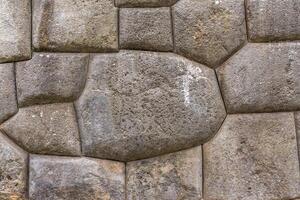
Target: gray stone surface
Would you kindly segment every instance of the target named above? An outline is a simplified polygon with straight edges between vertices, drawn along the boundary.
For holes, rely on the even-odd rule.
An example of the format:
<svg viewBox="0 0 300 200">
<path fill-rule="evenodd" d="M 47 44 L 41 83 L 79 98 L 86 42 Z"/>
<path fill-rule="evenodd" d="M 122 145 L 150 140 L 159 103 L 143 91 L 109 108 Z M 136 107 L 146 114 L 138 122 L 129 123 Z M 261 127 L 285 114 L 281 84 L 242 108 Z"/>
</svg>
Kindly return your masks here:
<svg viewBox="0 0 300 200">
<path fill-rule="evenodd" d="M 125 200 L 125 164 L 113 161 L 91 159 L 89 158 L 79 158 L 44 156 L 36 156 L 34 155 L 30 157 L 30 166 L 29 195 L 31 200 L 108 200 Z"/>
<path fill-rule="evenodd" d="M 118 32 L 117 34 L 118 19 L 117 8 L 115 8 L 113 0 L 86 0 L 82 1 L 76 0 L 33 0 L 33 45 L 35 50 L 42 51 L 44 50 L 64 52 L 99 52 L 116 51 L 118 48 Z"/>
<path fill-rule="evenodd" d="M 228 113 L 249 112 L 260 112 L 281 111 L 296 110 L 300 109 L 300 52 L 300 43 L 276 43 L 272 44 L 249 44 L 245 47 L 221 67 L 216 70 L 219 78 L 221 90 L 222 91 Z"/>
<path fill-rule="evenodd" d="M 142 50 L 163 51 L 173 51 L 173 46 L 171 18 L 170 8 L 164 8 L 124 8 L 120 9 L 120 47 L 124 49 L 138 49 Z"/>
<path fill-rule="evenodd" d="M 3 131 L 19 145 L 30 153 L 63 155 L 80 155 L 80 145 L 78 129 L 74 108 L 72 103 L 68 103 L 64 104 L 52 104 L 28 107 L 19 109 L 18 113 L 0 126 L 1 130 Z"/>
<path fill-rule="evenodd" d="M 14 68 L 13 64 L 9 64 L 0 64 L 0 123 L 1 123 L 10 117 L 18 111 L 17 104 L 15 85 Z"/>
<path fill-rule="evenodd" d="M 22 60 L 31 58 L 31 13 L 30 0 L 0 0 L 0 62 L 9 62 Z"/>
<path fill-rule="evenodd" d="M 300 196 L 300 182 L 299 165 L 297 151 L 297 145 L 293 113 L 266 113 L 262 114 L 254 114 L 228 115 L 224 123 L 216 137 L 204 145 L 204 199 L 207 200 L 248 200 L 253 199 L 258 200 L 293 199 Z"/>
<path fill-rule="evenodd" d="M 119 7 L 167 7 L 172 5 L 176 3 L 179 0 L 115 0 L 116 5 Z"/>
<path fill-rule="evenodd" d="M 204 64 L 214 68 L 220 64 L 234 52 L 241 47 L 246 40 L 246 28 L 245 21 L 244 0 L 180 0 L 173 8 L 175 44 L 175 51 L 180 54 Z"/>
<path fill-rule="evenodd" d="M 144 160 L 135 161 L 127 163 L 126 167 L 127 199 L 132 200 L 140 199 L 147 200 L 151 200 L 155 199 L 160 200 L 173 200 L 177 199 L 190 200 L 199 200 L 202 196 L 202 155 L 201 146 L 199 146 L 194 148 L 162 156 Z"/>
<path fill-rule="evenodd" d="M 247 0 L 247 16 L 249 36 L 250 40 L 257 42 L 267 41 L 290 40 L 300 40 L 300 1 L 298 0 Z"/>
<path fill-rule="evenodd" d="M 26 200 L 27 188 L 27 153 L 26 153 L 12 142 L 5 136 L 0 131 L 0 200 Z"/>
<path fill-rule="evenodd" d="M 89 156 L 126 161 L 150 157 L 198 145 L 206 141 L 216 133 L 226 115 L 222 99 L 218 87 L 214 71 L 206 67 L 171 53 L 162 53 L 131 51 L 122 51 L 117 54 L 106 54 L 96 55 L 91 58 L 88 78 L 86 87 L 82 95 L 76 103 L 84 154 Z"/>
<path fill-rule="evenodd" d="M 299 163 L 300 161 L 300 112 L 298 111 L 299 112 L 295 112 L 295 119 L 296 129 L 297 137 L 298 149 Z"/>
<path fill-rule="evenodd" d="M 35 53 L 30 61 L 19 62 L 16 66 L 16 75 L 18 99 L 19 106 L 26 106 L 30 105 L 60 102 L 73 101 L 77 99 L 81 93 L 84 87 L 87 73 L 89 56 L 86 54 L 73 54 L 51 53 Z"/>
</svg>

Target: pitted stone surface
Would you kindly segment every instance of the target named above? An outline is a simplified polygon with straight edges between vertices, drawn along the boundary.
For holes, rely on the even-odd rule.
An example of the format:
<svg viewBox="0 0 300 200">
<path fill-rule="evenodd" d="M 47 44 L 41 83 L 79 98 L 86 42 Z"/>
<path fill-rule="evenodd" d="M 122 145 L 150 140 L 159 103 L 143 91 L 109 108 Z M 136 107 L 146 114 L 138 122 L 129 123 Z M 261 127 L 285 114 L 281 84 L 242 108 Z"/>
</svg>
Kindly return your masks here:
<svg viewBox="0 0 300 200">
<path fill-rule="evenodd" d="M 77 99 L 84 88 L 88 65 L 88 60 L 89 56 L 86 54 L 73 54 L 51 53 L 35 53 L 30 61 L 19 62 L 16 66 L 16 75 L 18 99 L 19 106 L 25 106 L 39 104 L 62 102 L 73 101 Z"/>
<path fill-rule="evenodd" d="M 177 199 L 198 200 L 202 198 L 202 155 L 201 146 L 199 146 L 194 148 L 167 155 L 144 160 L 129 162 L 126 166 L 127 199 L 132 200 L 139 199 L 148 200 L 158 199 L 161 200 L 173 200 Z"/>
<path fill-rule="evenodd" d="M 87 158 L 79 158 L 44 156 L 34 156 L 36 155 L 30 157 L 30 166 L 29 195 L 31 200 L 85 200 L 125 200 L 125 167 L 123 163 L 113 161 L 99 160 Z"/>
<path fill-rule="evenodd" d="M 274 43 L 272 44 L 249 44 L 245 47 L 221 67 L 217 69 L 220 85 L 228 112 L 232 113 L 245 112 L 260 112 L 281 111 L 296 110 L 300 109 L 300 53 L 300 43 Z"/>
<path fill-rule="evenodd" d="M 31 13 L 30 0 L 0 0 L 0 62 L 10 62 L 28 59 L 31 57 Z"/>
<path fill-rule="evenodd" d="M 10 117 L 18 111 L 17 105 L 16 94 L 15 86 L 14 67 L 12 63 L 10 64 L 0 64 L 0 123 L 2 123 L 2 122 Z"/>
<path fill-rule="evenodd" d="M 300 112 L 295 112 L 295 117 L 296 129 L 297 137 L 298 147 L 299 163 L 300 161 Z"/>
<path fill-rule="evenodd" d="M 33 45 L 36 50 L 41 51 L 46 50 L 62 52 L 99 52 L 116 51 L 118 48 L 118 36 L 117 29 L 118 19 L 117 8 L 115 8 L 113 0 L 86 0 L 82 1 L 66 0 L 33 0 Z"/>
<path fill-rule="evenodd" d="M 249 35 L 250 40 L 257 42 L 267 41 L 290 40 L 295 40 L 300 39 L 300 0 L 247 0 L 247 16 Z"/>
<path fill-rule="evenodd" d="M 226 114 L 219 90 L 215 75 L 213 70 L 179 56 L 169 53 L 140 52 L 136 51 L 122 51 L 117 54 L 106 54 L 96 55 L 91 58 L 88 78 L 86 88 L 76 104 L 80 128 L 84 154 L 89 156 L 126 161 L 150 157 L 198 145 L 213 136 L 220 126 Z"/>
<path fill-rule="evenodd" d="M 170 8 L 121 8 L 120 11 L 120 44 L 121 48 L 126 49 L 138 49 L 142 50 L 165 51 L 172 51 L 173 47 L 171 17 Z"/>
<path fill-rule="evenodd" d="M 297 156 L 297 145 L 293 113 L 267 113 L 263 114 L 254 114 L 228 115 L 224 123 L 216 137 L 204 145 L 204 199 L 210 200 L 221 199 L 239 200 L 244 199 L 266 200 L 283 199 L 293 199 L 300 196 L 300 183 L 299 164 Z"/>
<path fill-rule="evenodd" d="M 17 114 L 0 126 L 3 131 L 18 144 L 30 153 L 63 155 L 80 155 L 80 145 L 78 129 L 74 108 L 72 103 L 66 103 L 64 104 L 50 104 L 46 105 L 21 108 Z"/>
<path fill-rule="evenodd" d="M 18 147 L 5 136 L 0 131 L 0 200 L 26 200 L 26 194 L 27 188 L 26 190 L 27 176 L 27 154 L 23 150 Z"/>
<path fill-rule="evenodd" d="M 177 2 L 179 0 L 115 0 L 117 6 L 122 7 L 166 7 L 171 6 Z"/>
<path fill-rule="evenodd" d="M 244 0 L 181 0 L 173 7 L 175 51 L 178 53 L 214 68 L 220 64 L 234 52 L 241 47 L 246 40 L 245 10 L 244 9 Z"/>
</svg>

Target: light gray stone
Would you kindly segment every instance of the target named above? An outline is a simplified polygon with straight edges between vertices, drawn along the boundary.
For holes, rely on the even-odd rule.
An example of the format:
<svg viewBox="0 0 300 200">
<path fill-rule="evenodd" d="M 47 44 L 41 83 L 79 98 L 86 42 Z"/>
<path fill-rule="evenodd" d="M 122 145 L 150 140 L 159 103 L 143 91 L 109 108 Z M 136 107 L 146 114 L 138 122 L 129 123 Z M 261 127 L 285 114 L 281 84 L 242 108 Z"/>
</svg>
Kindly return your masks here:
<svg viewBox="0 0 300 200">
<path fill-rule="evenodd" d="M 120 11 L 120 44 L 121 48 L 126 49 L 153 50 L 151 51 L 172 51 L 173 47 L 172 32 L 171 17 L 170 8 L 121 8 Z"/>
<path fill-rule="evenodd" d="M 175 51 L 180 54 L 204 64 L 205 64 L 211 67 L 215 67 L 219 65 L 229 57 L 233 53 L 243 45 L 247 38 L 246 35 L 245 14 L 244 7 L 244 0 L 181 0 L 173 7 Z"/>
<path fill-rule="evenodd" d="M 57 157 L 49 156 L 38 156 L 34 155 L 30 157 L 30 166 L 29 195 L 31 200 L 108 200 L 125 200 L 125 165 L 119 162 L 86 158 Z"/>
<path fill-rule="evenodd" d="M 76 103 L 84 154 L 89 156 L 103 158 L 126 161 L 140 159 L 171 152 L 199 145 L 214 135 L 224 120 L 226 113 L 220 93 L 214 71 L 204 66 L 171 53 L 164 53 L 129 51 L 122 51 L 117 54 L 104 54 L 96 55 L 91 58 L 87 84 L 82 95 Z"/>
<path fill-rule="evenodd" d="M 17 100 L 15 86 L 14 67 L 12 63 L 10 64 L 0 64 L 0 123 L 1 123 L 6 120 L 18 111 L 17 102 Z"/>
<path fill-rule="evenodd" d="M 253 199 L 258 200 L 293 199 L 300 196 L 300 182 L 299 165 L 297 151 L 297 145 L 293 113 L 266 113 L 262 114 L 252 114 L 228 115 L 218 134 L 210 141 L 204 145 L 204 199 L 207 200 L 251 200 Z"/>
<path fill-rule="evenodd" d="M 116 5 L 119 7 L 167 7 L 172 5 L 176 3 L 179 0 L 115 0 Z"/>
<path fill-rule="evenodd" d="M 27 159 L 28 157 L 26 152 L 21 149 L 12 142 L 5 136 L 0 131 L 0 200 L 25 200 L 27 195 Z"/>
<path fill-rule="evenodd" d="M 18 113 L 0 126 L 1 130 L 3 131 L 19 145 L 30 153 L 63 155 L 80 155 L 80 145 L 78 129 L 74 108 L 72 103 L 68 103 L 64 104 L 50 104 L 46 105 L 21 108 Z"/>
<path fill-rule="evenodd" d="M 251 112 L 260 112 L 283 111 L 296 110 L 300 109 L 300 52 L 300 43 L 276 43 L 272 44 L 249 44 L 234 56 L 225 64 L 221 67 L 217 69 L 221 89 L 227 109 L 228 113 Z"/>
<path fill-rule="evenodd" d="M 299 162 L 300 162 L 300 112 L 295 112 L 295 118 L 296 130 L 297 136 L 298 148 Z M 298 164 L 300 165 L 300 163 Z"/>
<path fill-rule="evenodd" d="M 28 59 L 30 59 L 31 55 L 31 6 L 30 0 L 0 0 L 0 63 L 5 62 L 10 62 Z"/>
<path fill-rule="evenodd" d="M 250 40 L 257 42 L 267 41 L 290 40 L 300 40 L 300 1 L 298 0 L 247 0 L 247 16 L 249 36 Z"/>
<path fill-rule="evenodd" d="M 127 163 L 126 167 L 127 199 L 132 200 L 140 199 L 147 200 L 159 199 L 160 200 L 173 200 L 177 199 L 196 200 L 200 200 L 202 196 L 202 155 L 201 146 L 199 146 L 194 148 L 158 157 L 143 160 L 135 161 Z"/>
<path fill-rule="evenodd" d="M 85 54 L 73 54 L 51 53 L 35 53 L 30 61 L 19 62 L 16 66 L 16 75 L 18 99 L 19 106 L 25 106 L 37 104 L 64 102 L 76 100 L 80 95 L 84 87 L 87 73 L 89 55 Z"/>
<path fill-rule="evenodd" d="M 114 0 L 86 0 L 82 1 L 76 0 L 33 0 L 33 45 L 35 50 L 42 51 L 46 50 L 64 52 L 101 52 L 116 51 L 118 48 L 118 17 L 117 8 L 114 7 Z"/>
</svg>

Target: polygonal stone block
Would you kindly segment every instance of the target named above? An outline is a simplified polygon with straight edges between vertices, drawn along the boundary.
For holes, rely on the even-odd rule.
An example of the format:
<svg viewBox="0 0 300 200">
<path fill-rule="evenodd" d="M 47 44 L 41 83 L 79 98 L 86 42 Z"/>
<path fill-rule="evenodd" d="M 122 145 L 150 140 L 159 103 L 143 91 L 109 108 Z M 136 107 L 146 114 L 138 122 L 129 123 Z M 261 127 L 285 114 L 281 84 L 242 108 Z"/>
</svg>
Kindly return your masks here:
<svg viewBox="0 0 300 200">
<path fill-rule="evenodd" d="M 199 146 L 194 148 L 158 157 L 143 160 L 135 161 L 127 163 L 126 168 L 127 198 L 131 200 L 137 199 L 150 200 L 156 199 L 163 200 L 181 199 L 192 200 L 199 200 L 202 196 L 202 155 L 201 146 Z"/>
<path fill-rule="evenodd" d="M 212 67 L 216 67 L 243 45 L 247 38 L 246 35 L 245 14 L 244 7 L 244 0 L 181 0 L 173 7 L 174 29 L 174 39 L 175 51 L 180 54 Z"/>
<path fill-rule="evenodd" d="M 126 49 L 138 49 L 142 50 L 163 51 L 171 51 L 173 48 L 172 32 L 171 17 L 170 8 L 124 8 L 120 10 L 120 44 L 121 48 Z"/>
<path fill-rule="evenodd" d="M 249 44 L 234 56 L 225 64 L 216 70 L 219 78 L 221 90 L 223 94 L 228 113 L 249 112 L 262 112 L 281 111 L 296 110 L 300 109 L 300 52 L 300 43 L 275 43 L 271 44 Z"/>
<path fill-rule="evenodd" d="M 116 5 L 119 7 L 168 7 L 176 3 L 179 0 L 115 0 Z"/>
<path fill-rule="evenodd" d="M 297 151 L 297 145 L 293 113 L 266 113 L 264 114 L 254 114 L 228 115 L 218 134 L 210 141 L 204 145 L 204 199 L 210 200 L 215 199 L 228 199 L 232 200 L 251 199 L 271 200 L 278 199 L 293 199 L 300 196 L 300 182 L 299 165 Z"/>
<path fill-rule="evenodd" d="M 222 123 L 226 115 L 222 99 L 218 88 L 218 84 L 213 70 L 184 58 L 171 53 L 162 53 L 131 51 L 122 51 L 117 54 L 104 54 L 96 55 L 91 58 L 88 78 L 84 92 L 76 103 L 77 112 L 81 131 L 81 136 L 84 154 L 94 157 L 106 158 L 125 161 L 140 159 L 171 152 L 198 145 L 204 142 L 214 135 Z"/>
<path fill-rule="evenodd" d="M 82 89 L 84 88 L 87 70 L 89 56 L 86 54 L 73 54 L 51 53 L 35 53 L 30 61 L 19 62 L 16 66 L 16 75 L 18 99 L 19 106 L 25 106 L 39 104 L 62 102 L 73 101 L 77 99 L 81 93 Z"/>
<path fill-rule="evenodd" d="M 0 123 L 1 123 L 10 117 L 18 111 L 17 105 L 16 94 L 15 85 L 14 68 L 13 63 L 9 64 L 0 64 Z"/>
<path fill-rule="evenodd" d="M 18 113 L 0 126 L 3 131 L 18 144 L 29 152 L 32 153 L 44 154 L 67 155 L 80 155 L 80 145 L 78 129 L 74 108 L 72 103 L 67 103 L 65 104 L 50 104 L 46 105 L 21 108 Z"/>
<path fill-rule="evenodd" d="M 31 57 L 31 5 L 30 0 L 0 0 L 0 62 L 10 62 L 28 59 Z"/>
<path fill-rule="evenodd" d="M 300 1 L 298 0 L 246 0 L 247 10 L 248 33 L 251 41 L 259 42 L 266 41 L 291 40 L 295 40 L 300 39 L 300 19 L 299 15 L 300 11 Z"/>
<path fill-rule="evenodd" d="M 82 1 L 66 0 L 33 0 L 33 45 L 36 50 L 41 51 L 45 50 L 62 52 L 99 52 L 116 51 L 118 48 L 118 31 L 117 33 L 118 19 L 117 8 L 114 7 L 114 0 L 86 0 Z"/>
<path fill-rule="evenodd" d="M 34 155 L 30 157 L 30 166 L 29 195 L 31 200 L 52 200 L 56 199 L 73 200 L 107 200 L 111 199 L 116 200 L 125 200 L 125 165 L 119 162 L 103 160 L 99 160 L 88 158 L 54 157 L 56 156 L 38 156 Z"/>
<path fill-rule="evenodd" d="M 12 142 L 5 136 L 0 131 L 0 200 L 21 200 L 26 199 L 27 189 L 27 153 L 21 149 Z"/>
</svg>

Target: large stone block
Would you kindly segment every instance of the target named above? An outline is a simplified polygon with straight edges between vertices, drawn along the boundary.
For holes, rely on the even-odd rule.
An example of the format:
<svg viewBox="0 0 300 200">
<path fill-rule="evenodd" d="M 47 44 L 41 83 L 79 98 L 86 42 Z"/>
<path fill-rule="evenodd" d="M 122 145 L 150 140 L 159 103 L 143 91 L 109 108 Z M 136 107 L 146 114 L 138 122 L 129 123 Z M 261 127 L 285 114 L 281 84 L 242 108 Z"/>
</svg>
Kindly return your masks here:
<svg viewBox="0 0 300 200">
<path fill-rule="evenodd" d="M 115 0 L 116 5 L 120 7 L 167 7 L 172 5 L 176 3 L 179 0 Z"/>
<path fill-rule="evenodd" d="M 0 126 L 3 131 L 18 144 L 30 153 L 63 155 L 80 155 L 80 145 L 78 129 L 74 108 L 72 102 L 67 104 L 50 104 L 46 105 L 21 108 L 18 113 Z"/>
<path fill-rule="evenodd" d="M 247 38 L 246 35 L 245 14 L 244 7 L 244 0 L 181 0 L 173 7 L 174 29 L 174 39 L 175 51 L 180 54 L 212 67 L 216 67 L 243 45 Z"/>
<path fill-rule="evenodd" d="M 201 144 L 214 135 L 224 120 L 226 113 L 220 93 L 214 71 L 204 66 L 171 53 L 162 53 L 131 51 L 122 51 L 117 54 L 106 54 L 96 55 L 91 58 L 88 78 L 84 92 L 76 103 L 84 154 L 89 156 L 126 161 L 140 159 L 171 152 Z"/>
<path fill-rule="evenodd" d="M 31 57 L 31 5 L 30 0 L 0 0 L 0 62 L 10 62 L 28 59 Z"/>
<path fill-rule="evenodd" d="M 221 90 L 223 94 L 228 113 L 249 112 L 262 112 L 281 111 L 296 110 L 300 109 L 300 43 L 275 43 L 271 44 L 249 44 L 234 56 L 225 64 L 216 70 L 219 78 Z"/>
<path fill-rule="evenodd" d="M 133 200 L 137 199 L 150 200 L 156 199 L 163 200 L 173 200 L 177 199 L 198 200 L 202 198 L 202 155 L 201 146 L 199 146 L 194 148 L 158 157 L 142 160 L 130 162 L 126 164 L 126 182 L 127 196 L 128 200 Z"/>
<path fill-rule="evenodd" d="M 87 158 L 56 157 L 50 156 L 38 156 L 34 155 L 30 157 L 30 166 L 29 195 L 31 200 L 52 200 L 56 199 L 69 200 L 125 200 L 125 164 L 113 161 L 99 160 Z"/>
<path fill-rule="evenodd" d="M 121 48 L 126 49 L 138 49 L 142 50 L 163 51 L 173 51 L 173 46 L 171 18 L 170 8 L 124 8 L 120 10 L 120 44 Z"/>
<path fill-rule="evenodd" d="M 216 137 L 204 145 L 204 199 L 209 200 L 221 199 L 228 200 L 244 200 L 248 199 L 263 200 L 286 199 L 293 199 L 300 196 L 300 182 L 299 165 L 297 151 L 297 145 L 293 113 L 266 113 L 264 114 L 254 114 L 228 115 L 224 123 Z"/>
<path fill-rule="evenodd" d="M 298 0 L 246 0 L 247 10 L 248 32 L 250 40 L 257 42 L 267 41 L 286 40 L 295 40 L 300 39 L 300 19 L 299 15 L 300 11 L 300 1 Z"/>
<path fill-rule="evenodd" d="M 99 52 L 116 51 L 118 48 L 118 17 L 117 8 L 114 7 L 114 0 L 86 0 L 82 1 L 78 0 L 33 0 L 33 45 L 35 50 L 42 51 L 44 50 L 64 52 Z"/>
<path fill-rule="evenodd" d="M 73 54 L 51 53 L 35 53 L 30 61 L 19 62 L 16 66 L 16 75 L 18 99 L 19 106 L 25 106 L 37 104 L 53 103 L 62 102 L 73 101 L 77 99 L 81 93 L 84 87 L 87 73 L 89 55 L 85 54 Z"/>
</svg>

